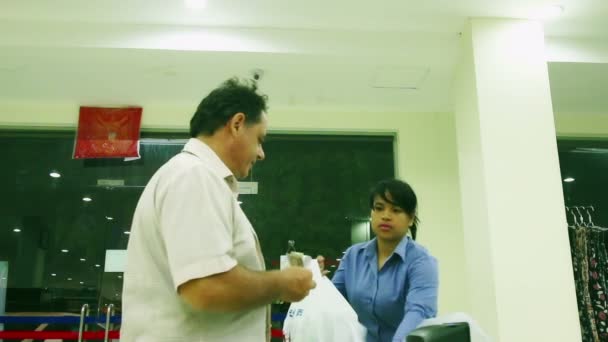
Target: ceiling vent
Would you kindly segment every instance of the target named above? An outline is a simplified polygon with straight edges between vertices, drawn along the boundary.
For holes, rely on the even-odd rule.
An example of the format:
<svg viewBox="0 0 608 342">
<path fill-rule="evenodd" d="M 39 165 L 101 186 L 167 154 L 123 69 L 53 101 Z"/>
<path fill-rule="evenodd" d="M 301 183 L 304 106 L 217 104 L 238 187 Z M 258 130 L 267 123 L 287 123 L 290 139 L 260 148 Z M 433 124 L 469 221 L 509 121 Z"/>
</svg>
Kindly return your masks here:
<svg viewBox="0 0 608 342">
<path fill-rule="evenodd" d="M 417 90 L 421 88 L 426 80 L 430 72 L 430 69 L 426 67 L 422 68 L 408 67 L 380 67 L 376 69 L 371 85 L 374 88 Z"/>
</svg>

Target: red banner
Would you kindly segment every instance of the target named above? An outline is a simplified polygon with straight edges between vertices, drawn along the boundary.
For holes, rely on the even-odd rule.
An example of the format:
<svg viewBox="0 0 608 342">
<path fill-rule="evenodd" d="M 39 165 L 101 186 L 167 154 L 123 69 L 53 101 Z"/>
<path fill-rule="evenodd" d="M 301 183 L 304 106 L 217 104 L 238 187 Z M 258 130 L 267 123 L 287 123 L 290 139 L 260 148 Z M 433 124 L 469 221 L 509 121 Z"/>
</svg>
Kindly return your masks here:
<svg viewBox="0 0 608 342">
<path fill-rule="evenodd" d="M 93 158 L 116 158 L 139 157 L 139 141 L 142 111 L 141 107 L 112 108 L 92 107 L 80 107 L 79 121 L 74 153 L 74 159 Z"/>
</svg>

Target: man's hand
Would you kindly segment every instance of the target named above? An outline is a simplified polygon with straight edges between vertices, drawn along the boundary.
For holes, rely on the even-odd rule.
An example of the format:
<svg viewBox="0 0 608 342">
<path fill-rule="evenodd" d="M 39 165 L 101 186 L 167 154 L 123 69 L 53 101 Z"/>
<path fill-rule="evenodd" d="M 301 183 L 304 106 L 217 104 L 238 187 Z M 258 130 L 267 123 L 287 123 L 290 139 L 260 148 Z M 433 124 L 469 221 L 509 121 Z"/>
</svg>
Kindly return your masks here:
<svg viewBox="0 0 608 342">
<path fill-rule="evenodd" d="M 305 298 L 309 294 L 310 290 L 316 287 L 316 285 L 312 278 L 312 273 L 310 270 L 300 267 L 289 267 L 279 272 L 280 286 L 281 290 L 279 299 L 288 302 L 297 302 Z"/>
</svg>

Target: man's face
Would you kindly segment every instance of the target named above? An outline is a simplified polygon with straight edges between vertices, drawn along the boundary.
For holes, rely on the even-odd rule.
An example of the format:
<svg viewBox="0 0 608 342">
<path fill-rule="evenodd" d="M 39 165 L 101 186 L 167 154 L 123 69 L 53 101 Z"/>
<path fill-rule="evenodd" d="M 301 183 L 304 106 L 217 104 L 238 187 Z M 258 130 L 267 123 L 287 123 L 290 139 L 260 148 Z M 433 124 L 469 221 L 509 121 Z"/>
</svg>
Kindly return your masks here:
<svg viewBox="0 0 608 342">
<path fill-rule="evenodd" d="M 262 146 L 267 133 L 267 117 L 265 113 L 261 113 L 259 122 L 249 125 L 245 124 L 235 139 L 235 146 L 234 150 L 235 162 L 235 170 L 233 170 L 235 177 L 241 179 L 247 177 L 256 161 L 265 159 L 265 155 Z"/>
</svg>

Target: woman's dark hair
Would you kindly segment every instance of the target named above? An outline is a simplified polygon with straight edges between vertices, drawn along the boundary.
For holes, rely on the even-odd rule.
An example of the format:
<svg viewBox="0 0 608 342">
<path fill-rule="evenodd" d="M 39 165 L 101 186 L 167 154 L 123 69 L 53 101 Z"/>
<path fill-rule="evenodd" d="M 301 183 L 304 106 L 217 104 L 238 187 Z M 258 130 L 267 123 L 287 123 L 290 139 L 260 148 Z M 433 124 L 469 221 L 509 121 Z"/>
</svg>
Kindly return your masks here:
<svg viewBox="0 0 608 342">
<path fill-rule="evenodd" d="M 237 78 L 233 78 L 226 81 L 204 98 L 199 105 L 190 122 L 190 136 L 196 137 L 202 134 L 208 136 L 213 135 L 217 129 L 224 125 L 237 113 L 244 113 L 246 117 L 246 124 L 254 124 L 260 121 L 262 113 L 267 111 L 267 96 L 257 93 L 257 83 L 254 81 L 242 81 Z"/>
<path fill-rule="evenodd" d="M 396 179 L 387 179 L 379 182 L 371 189 L 369 199 L 369 206 L 373 211 L 374 199 L 378 196 L 387 202 L 399 207 L 405 211 L 409 216 L 413 218 L 413 224 L 410 228 L 411 233 L 414 240 L 416 239 L 417 231 L 417 227 L 419 223 L 419 219 L 417 215 L 417 197 L 411 186 L 406 182 Z"/>
</svg>

